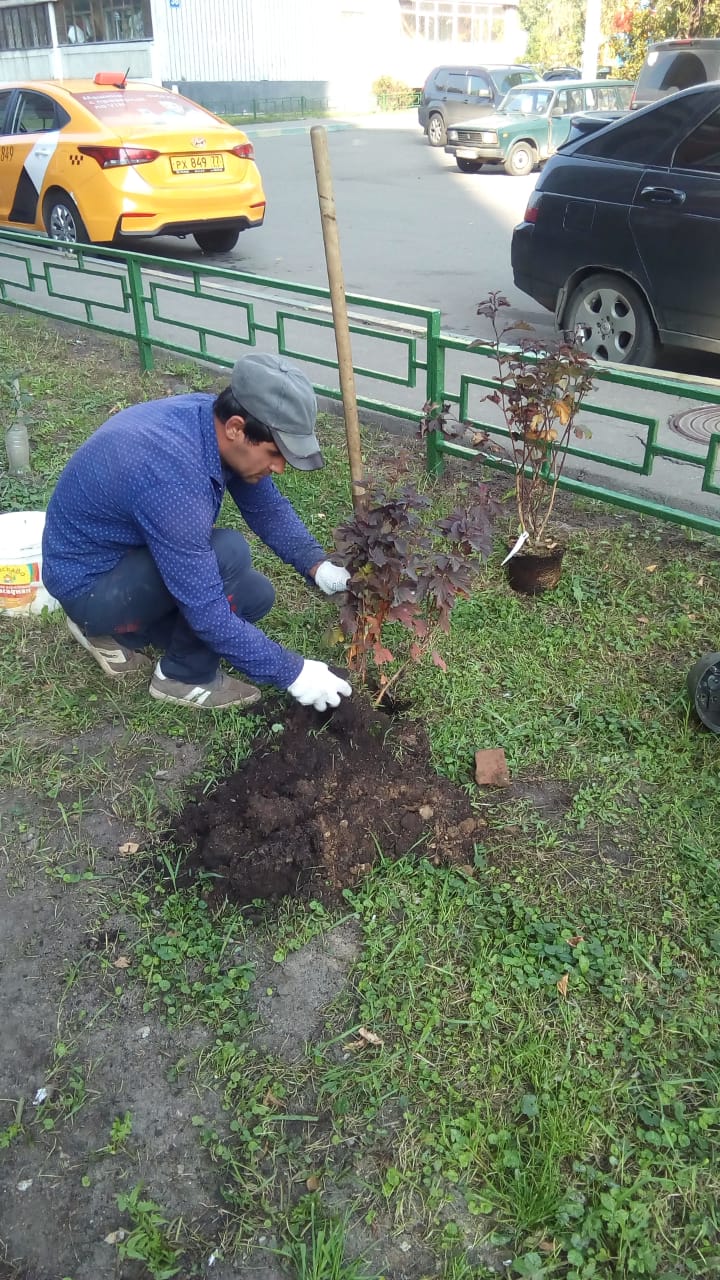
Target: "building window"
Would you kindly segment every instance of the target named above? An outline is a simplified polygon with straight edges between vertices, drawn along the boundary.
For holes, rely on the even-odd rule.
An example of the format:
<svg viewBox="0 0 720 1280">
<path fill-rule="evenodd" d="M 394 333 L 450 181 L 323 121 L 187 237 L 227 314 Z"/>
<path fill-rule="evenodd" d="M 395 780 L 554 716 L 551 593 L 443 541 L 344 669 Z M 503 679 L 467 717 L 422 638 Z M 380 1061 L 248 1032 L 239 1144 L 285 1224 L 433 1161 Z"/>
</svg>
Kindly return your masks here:
<svg viewBox="0 0 720 1280">
<path fill-rule="evenodd" d="M 152 38 L 152 26 L 150 10 L 150 0 L 57 0 L 56 15 L 59 43 L 63 45 L 75 45 L 98 42 L 122 42 Z"/>
<path fill-rule="evenodd" d="M 504 35 L 504 9 L 493 6 L 483 0 L 405 0 L 400 0 L 400 5 L 404 34 L 412 37 L 435 42 L 485 43 L 502 39 Z"/>
<path fill-rule="evenodd" d="M 52 44 L 46 4 L 31 4 L 8 8 L 0 10 L 0 51 L 21 50 L 43 48 L 50 48 Z"/>
</svg>

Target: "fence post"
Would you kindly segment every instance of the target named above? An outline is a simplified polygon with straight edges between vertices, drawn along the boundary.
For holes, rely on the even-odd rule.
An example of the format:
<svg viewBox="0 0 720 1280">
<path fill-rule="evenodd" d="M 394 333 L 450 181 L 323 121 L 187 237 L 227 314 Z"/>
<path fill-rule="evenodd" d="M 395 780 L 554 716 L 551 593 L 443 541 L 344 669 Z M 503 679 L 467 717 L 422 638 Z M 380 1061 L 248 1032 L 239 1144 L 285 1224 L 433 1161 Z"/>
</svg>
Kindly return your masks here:
<svg viewBox="0 0 720 1280">
<path fill-rule="evenodd" d="M 426 347 L 426 403 L 441 408 L 444 400 L 445 350 L 441 340 L 441 326 L 442 316 L 440 311 L 434 309 L 428 317 Z M 438 477 L 442 475 L 444 468 L 442 444 L 442 434 L 438 431 L 432 431 L 427 434 L 426 457 L 426 467 L 429 474 Z"/>
<path fill-rule="evenodd" d="M 148 327 L 143 290 L 142 271 L 136 258 L 132 255 L 128 255 L 127 262 L 128 283 L 133 314 L 136 338 L 142 370 L 146 372 L 151 371 L 154 367 L 154 355 Z"/>
</svg>

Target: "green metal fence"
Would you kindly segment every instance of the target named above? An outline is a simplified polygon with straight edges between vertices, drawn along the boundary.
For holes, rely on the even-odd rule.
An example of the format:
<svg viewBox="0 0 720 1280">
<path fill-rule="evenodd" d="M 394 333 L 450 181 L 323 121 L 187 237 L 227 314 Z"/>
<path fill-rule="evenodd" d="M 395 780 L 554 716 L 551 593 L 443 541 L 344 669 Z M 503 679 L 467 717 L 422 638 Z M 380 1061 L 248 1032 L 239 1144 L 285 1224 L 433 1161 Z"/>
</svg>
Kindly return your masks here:
<svg viewBox="0 0 720 1280">
<path fill-rule="evenodd" d="M 156 349 L 230 368 L 242 348 L 260 347 L 285 354 L 304 364 L 320 397 L 341 401 L 329 290 L 212 266 L 202 261 L 173 260 L 86 246 L 59 247 L 45 238 L 0 232 L 0 302 L 135 340 L 143 369 L 151 369 Z M 666 425 L 670 412 L 700 404 L 720 406 L 720 383 L 697 383 L 659 373 L 598 366 L 593 398 L 582 410 L 594 419 L 592 447 L 570 446 L 561 488 L 718 535 L 720 530 L 720 430 L 711 429 L 707 439 L 679 446 Z M 487 393 L 495 385 L 490 347 L 442 332 L 440 310 L 348 293 L 359 405 L 361 409 L 419 423 L 426 403 L 452 405 L 461 421 L 486 429 L 501 443 L 508 433 L 501 420 L 488 412 Z M 478 459 L 482 464 L 511 470 L 510 458 L 484 456 L 434 432 L 427 440 L 429 470 L 439 474 L 447 456 Z"/>
<path fill-rule="evenodd" d="M 422 90 L 408 88 L 398 90 L 382 92 L 376 95 L 378 108 L 382 111 L 398 111 L 417 107 L 422 97 Z"/>
<path fill-rule="evenodd" d="M 294 119 L 301 119 L 325 115 L 328 110 L 328 98 L 313 98 L 302 95 L 276 98 L 250 98 L 244 101 L 227 102 L 223 103 L 205 101 L 200 103 L 216 114 L 223 116 L 231 123 L 242 125 L 256 121 Z"/>
</svg>

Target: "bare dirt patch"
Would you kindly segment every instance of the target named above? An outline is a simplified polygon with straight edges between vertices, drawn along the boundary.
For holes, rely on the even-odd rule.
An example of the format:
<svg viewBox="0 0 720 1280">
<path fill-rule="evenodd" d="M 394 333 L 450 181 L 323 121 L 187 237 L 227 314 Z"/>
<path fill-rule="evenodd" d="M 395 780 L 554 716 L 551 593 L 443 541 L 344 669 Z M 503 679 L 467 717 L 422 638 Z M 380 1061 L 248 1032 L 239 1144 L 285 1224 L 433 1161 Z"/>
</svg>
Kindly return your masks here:
<svg viewBox="0 0 720 1280">
<path fill-rule="evenodd" d="M 298 707 L 289 709 L 283 725 L 259 738 L 243 767 L 225 779 L 211 795 L 188 803 L 171 834 L 176 843 L 190 847 L 189 865 L 213 872 L 217 892 L 245 905 L 259 899 L 274 901 L 285 895 L 313 898 L 332 905 L 372 867 L 381 854 L 393 861 L 412 852 L 442 865 L 472 865 L 475 845 L 487 823 L 474 812 L 468 793 L 433 771 L 427 738 L 421 725 L 386 716 L 356 697 L 333 712 L 320 714 Z"/>
</svg>

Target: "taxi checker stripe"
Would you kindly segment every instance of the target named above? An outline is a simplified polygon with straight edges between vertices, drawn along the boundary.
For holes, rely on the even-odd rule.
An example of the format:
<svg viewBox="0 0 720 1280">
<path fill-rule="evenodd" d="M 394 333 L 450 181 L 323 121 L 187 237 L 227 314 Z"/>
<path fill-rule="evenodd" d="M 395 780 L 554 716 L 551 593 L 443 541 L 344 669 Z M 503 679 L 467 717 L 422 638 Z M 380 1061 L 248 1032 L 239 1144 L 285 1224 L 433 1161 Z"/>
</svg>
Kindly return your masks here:
<svg viewBox="0 0 720 1280">
<path fill-rule="evenodd" d="M 36 223 L 39 198 L 48 168 L 57 148 L 59 140 L 59 131 L 53 130 L 41 135 L 38 140 L 30 149 L 19 174 L 13 201 L 8 218 L 8 222 L 25 222 L 31 224 Z"/>
</svg>

